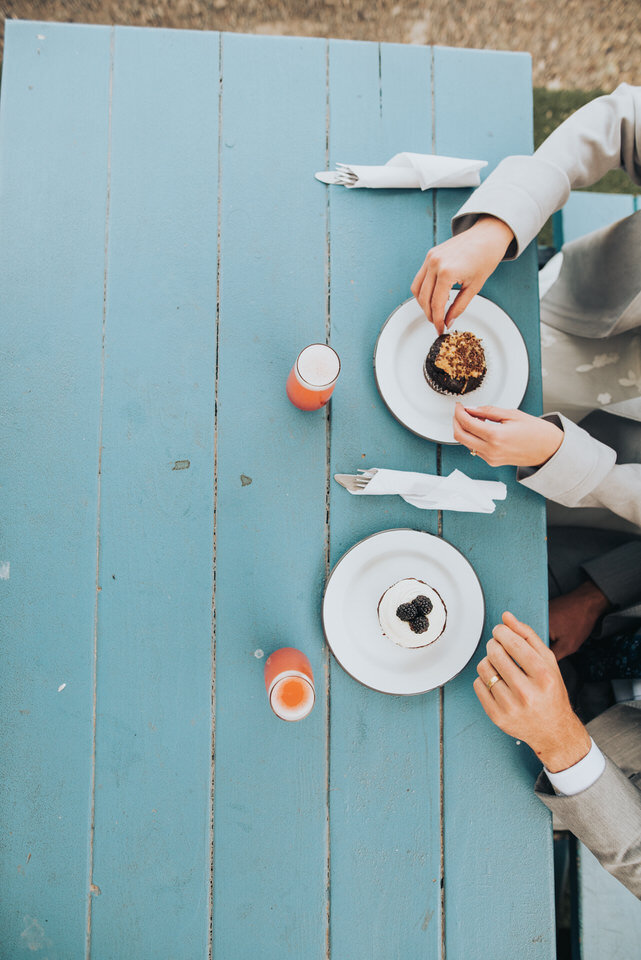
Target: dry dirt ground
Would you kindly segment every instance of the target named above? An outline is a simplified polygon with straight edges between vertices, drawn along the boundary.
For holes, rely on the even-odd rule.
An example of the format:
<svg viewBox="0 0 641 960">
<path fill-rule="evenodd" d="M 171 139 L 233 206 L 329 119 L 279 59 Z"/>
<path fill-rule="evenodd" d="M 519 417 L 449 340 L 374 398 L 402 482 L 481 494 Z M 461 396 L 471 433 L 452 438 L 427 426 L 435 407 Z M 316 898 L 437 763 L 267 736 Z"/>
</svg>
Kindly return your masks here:
<svg viewBox="0 0 641 960">
<path fill-rule="evenodd" d="M 573 90 L 612 89 L 619 82 L 641 83 L 639 52 L 641 37 L 641 0 L 499 0 L 329 0 L 148 0 L 0 0 L 1 19 L 11 18 L 231 31 L 271 34 L 335 37 L 353 39 L 527 51 L 533 56 L 533 86 Z"/>
</svg>

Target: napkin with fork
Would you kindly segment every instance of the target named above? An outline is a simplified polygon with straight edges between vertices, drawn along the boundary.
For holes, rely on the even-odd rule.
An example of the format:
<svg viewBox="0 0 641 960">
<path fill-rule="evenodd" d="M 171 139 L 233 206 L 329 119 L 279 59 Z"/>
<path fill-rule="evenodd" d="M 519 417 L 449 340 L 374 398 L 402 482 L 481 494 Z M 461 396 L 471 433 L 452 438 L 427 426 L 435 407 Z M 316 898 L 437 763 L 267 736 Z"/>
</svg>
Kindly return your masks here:
<svg viewBox="0 0 641 960">
<path fill-rule="evenodd" d="M 324 171 L 315 174 L 316 178 L 325 183 L 343 185 L 350 188 L 360 187 L 377 188 L 419 188 L 423 190 L 448 187 L 477 187 L 480 183 L 480 169 L 487 165 L 486 161 L 474 160 L 427 154 L 420 154 L 404 152 L 395 155 L 384 165 L 372 166 L 337 163 L 337 171 Z"/>
<path fill-rule="evenodd" d="M 457 469 L 445 477 L 415 472 L 370 468 L 366 470 L 359 470 L 357 475 L 335 475 L 335 479 L 351 493 L 363 495 L 399 495 L 407 502 L 421 509 L 450 510 L 468 512 L 493 513 L 496 507 L 495 500 L 504 500 L 507 494 L 506 485 L 502 482 L 473 479 Z"/>
</svg>

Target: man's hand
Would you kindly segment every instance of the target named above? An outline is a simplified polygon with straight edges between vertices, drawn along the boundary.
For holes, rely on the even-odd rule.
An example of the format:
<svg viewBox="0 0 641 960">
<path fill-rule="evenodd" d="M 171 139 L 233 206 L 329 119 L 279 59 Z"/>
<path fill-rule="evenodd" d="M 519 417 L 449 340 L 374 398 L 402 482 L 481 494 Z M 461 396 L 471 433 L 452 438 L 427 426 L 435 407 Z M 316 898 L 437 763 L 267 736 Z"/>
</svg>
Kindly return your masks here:
<svg viewBox="0 0 641 960">
<path fill-rule="evenodd" d="M 492 466 L 508 464 L 518 466 L 541 466 L 554 455 L 561 445 L 564 435 L 561 429 L 549 421 L 528 414 L 519 410 L 510 410 L 489 406 L 468 409 L 460 403 L 456 403 L 453 424 L 454 438 Z"/>
<path fill-rule="evenodd" d="M 579 761 L 589 752 L 591 744 L 589 734 L 572 709 L 555 656 L 531 628 L 506 611 L 503 615 L 503 623 L 494 627 L 492 639 L 487 644 L 487 655 L 477 666 L 479 676 L 474 682 L 474 689 L 488 717 L 507 734 L 528 743 L 548 770 L 553 773 L 566 769 Z M 489 690 L 487 684 L 494 675 L 499 679 Z"/>
<path fill-rule="evenodd" d="M 549 631 L 552 651 L 558 661 L 576 652 L 591 634 L 598 620 L 608 609 L 610 605 L 607 598 L 592 580 L 588 580 L 573 591 L 553 599 L 549 606 Z"/>
<path fill-rule="evenodd" d="M 501 220 L 488 215 L 476 221 L 470 228 L 431 249 L 427 255 L 411 286 L 411 290 L 428 318 L 434 325 L 439 335 L 443 334 L 445 326 L 450 327 L 453 322 L 463 311 L 501 261 L 514 237 L 512 230 Z M 445 310 L 451 287 L 457 283 L 462 286 L 445 317 Z"/>
</svg>

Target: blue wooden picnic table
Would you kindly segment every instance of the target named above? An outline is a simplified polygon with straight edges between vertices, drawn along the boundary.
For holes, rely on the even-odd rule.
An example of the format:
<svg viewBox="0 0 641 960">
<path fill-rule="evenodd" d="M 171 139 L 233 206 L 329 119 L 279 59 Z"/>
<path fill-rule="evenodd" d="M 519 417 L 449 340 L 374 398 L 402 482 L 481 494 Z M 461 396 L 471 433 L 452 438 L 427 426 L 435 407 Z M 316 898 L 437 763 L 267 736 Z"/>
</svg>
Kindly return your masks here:
<svg viewBox="0 0 641 960">
<path fill-rule="evenodd" d="M 466 191 L 351 191 L 319 184 L 312 174 L 339 161 L 381 163 L 400 150 L 497 160 L 531 148 L 531 63 L 526 55 L 382 44 L 8 21 L 0 114 L 0 248 L 2 519 L 2 606 L 0 950 L 1 957 L 259 960 L 419 960 L 507 960 L 554 957 L 551 827 L 547 812 L 531 792 L 534 768 L 528 749 L 491 726 L 471 690 L 476 664 L 503 609 L 510 608 L 544 635 L 547 625 L 543 503 L 515 483 L 511 469 L 494 471 L 456 446 L 439 447 L 404 430 L 376 393 L 371 356 L 382 323 L 403 299 L 428 246 L 444 238 Z M 388 696 L 363 687 L 341 669 L 324 642 L 319 608 L 328 571 L 353 544 L 376 531 L 402 526 L 442 535 L 468 557 L 482 582 L 487 610 L 483 640 L 465 671 L 443 688 L 421 696 Z M 492 515 L 420 512 L 397 498 L 351 498 L 330 476 L 373 465 L 502 478 L 509 496 Z M 483 292 L 513 316 L 527 341 L 531 373 L 523 408 L 538 413 L 540 394 L 535 255 L 532 250 L 496 271 Z M 270 713 L 263 685 L 265 656 L 284 644 L 305 650 L 315 671 L 317 699 L 311 716 L 287 725 Z M 301 413 L 285 398 L 284 381 L 299 348 L 328 338 L 342 357 L 341 379 L 325 412 Z"/>
</svg>

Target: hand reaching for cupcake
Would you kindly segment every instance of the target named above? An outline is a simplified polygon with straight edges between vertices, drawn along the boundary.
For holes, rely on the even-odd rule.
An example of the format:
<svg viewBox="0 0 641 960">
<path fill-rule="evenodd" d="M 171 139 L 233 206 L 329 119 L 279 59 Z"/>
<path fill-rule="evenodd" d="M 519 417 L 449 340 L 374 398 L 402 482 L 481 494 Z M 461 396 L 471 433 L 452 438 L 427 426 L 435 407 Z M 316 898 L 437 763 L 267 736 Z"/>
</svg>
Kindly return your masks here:
<svg viewBox="0 0 641 960">
<path fill-rule="evenodd" d="M 430 249 L 411 286 L 411 290 L 430 322 L 434 324 L 439 337 L 464 310 L 502 260 L 514 236 L 510 227 L 500 219 L 489 216 L 480 217 L 469 229 Z M 457 282 L 462 287 L 445 314 L 448 297 L 452 288 Z"/>
<path fill-rule="evenodd" d="M 490 406 L 467 408 L 457 402 L 455 409 L 453 424 L 455 439 L 492 466 L 509 465 L 535 467 L 541 466 L 553 456 L 562 444 L 564 434 L 560 428 L 549 421 L 532 416 L 519 410 L 508 410 Z"/>
</svg>

